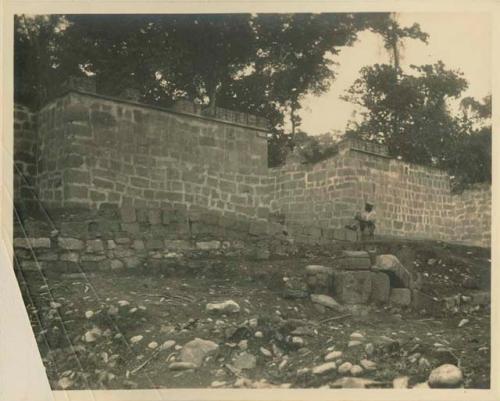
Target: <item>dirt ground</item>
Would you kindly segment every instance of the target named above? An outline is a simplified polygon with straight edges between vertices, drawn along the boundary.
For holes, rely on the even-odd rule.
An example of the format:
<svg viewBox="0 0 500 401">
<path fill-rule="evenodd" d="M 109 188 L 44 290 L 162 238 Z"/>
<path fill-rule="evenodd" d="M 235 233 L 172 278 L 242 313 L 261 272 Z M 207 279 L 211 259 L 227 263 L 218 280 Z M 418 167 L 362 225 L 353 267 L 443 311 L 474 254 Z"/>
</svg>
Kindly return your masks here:
<svg viewBox="0 0 500 401">
<path fill-rule="evenodd" d="M 312 256 L 308 258 L 259 261 L 213 260 L 203 269 L 190 269 L 181 273 L 105 272 L 57 276 L 35 272 L 17 272 L 24 298 L 50 382 L 54 389 L 86 389 L 217 387 L 264 387 L 277 386 L 296 388 L 331 386 L 342 376 L 337 370 L 315 375 L 310 369 L 325 363 L 324 356 L 332 351 L 343 351 L 336 366 L 346 361 L 356 364 L 364 358 L 375 362 L 374 368 L 363 372 L 360 377 L 371 380 L 372 387 L 392 387 L 394 378 L 407 376 L 410 387 L 426 381 L 432 369 L 444 363 L 455 363 L 463 370 L 465 388 L 488 388 L 490 383 L 490 306 L 458 307 L 424 312 L 387 306 L 344 315 L 333 311 L 320 312 L 308 298 L 287 296 L 290 283 L 304 283 L 304 266 L 311 264 L 331 265 L 331 258 Z M 466 297 L 475 291 L 489 289 L 490 281 L 489 250 L 426 242 L 400 245 L 398 256 L 405 265 L 409 263 L 424 275 L 424 292 L 439 299 L 457 295 Z M 196 338 L 212 341 L 219 345 L 199 369 L 169 370 L 169 364 L 178 358 L 182 346 Z M 242 307 L 238 313 L 219 315 L 206 312 L 206 303 L 233 300 Z M 256 365 L 248 369 L 235 369 L 235 361 L 242 353 Z M 385 244 L 373 244 L 379 253 L 390 251 Z M 360 340 L 360 344 L 348 347 L 353 332 Z"/>
</svg>

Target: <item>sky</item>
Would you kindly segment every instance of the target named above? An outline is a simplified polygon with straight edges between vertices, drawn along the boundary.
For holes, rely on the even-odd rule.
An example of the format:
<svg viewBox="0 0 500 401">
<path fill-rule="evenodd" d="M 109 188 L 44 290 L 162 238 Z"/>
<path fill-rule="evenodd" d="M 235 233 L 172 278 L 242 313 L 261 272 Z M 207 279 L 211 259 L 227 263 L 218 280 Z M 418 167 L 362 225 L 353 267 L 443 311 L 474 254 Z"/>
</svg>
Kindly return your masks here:
<svg viewBox="0 0 500 401">
<path fill-rule="evenodd" d="M 420 24 L 422 30 L 430 35 L 427 45 L 419 40 L 405 40 L 401 64 L 404 72 L 409 72 L 409 65 L 432 64 L 442 59 L 447 69 L 460 70 L 469 82 L 469 87 L 462 96 L 471 96 L 480 99 L 491 93 L 491 44 L 491 18 L 489 14 L 481 13 L 400 13 L 397 18 L 402 26 L 409 26 L 416 22 Z M 380 63 L 389 63 L 390 59 L 381 39 L 378 35 L 368 32 L 363 32 L 358 35 L 358 41 L 351 47 L 342 48 L 340 53 L 334 60 L 339 64 L 335 67 L 336 77 L 329 91 L 317 97 L 312 95 L 305 97 L 302 103 L 303 107 L 300 114 L 302 121 L 301 129 L 311 135 L 316 135 L 337 130 L 343 131 L 356 110 L 356 106 L 339 98 L 359 76 L 359 70 L 364 66 Z"/>
</svg>

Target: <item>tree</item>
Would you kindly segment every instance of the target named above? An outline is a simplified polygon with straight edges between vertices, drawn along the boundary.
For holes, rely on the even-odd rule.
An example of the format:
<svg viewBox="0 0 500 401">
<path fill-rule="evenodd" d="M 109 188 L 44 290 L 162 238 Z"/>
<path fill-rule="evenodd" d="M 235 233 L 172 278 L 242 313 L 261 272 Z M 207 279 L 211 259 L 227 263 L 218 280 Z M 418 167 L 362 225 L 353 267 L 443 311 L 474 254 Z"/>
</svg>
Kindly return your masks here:
<svg viewBox="0 0 500 401">
<path fill-rule="evenodd" d="M 455 190 L 461 190 L 466 188 L 475 183 L 491 183 L 492 173 L 492 146 L 491 113 L 492 97 L 489 95 L 479 101 L 471 97 L 464 98 L 461 102 L 461 115 L 457 117 L 460 130 L 459 130 L 454 143 L 450 150 L 451 155 L 447 167 L 452 177 L 452 183 Z"/>
<path fill-rule="evenodd" d="M 138 89 L 144 101 L 167 107 L 177 98 L 188 98 L 212 110 L 217 106 L 263 115 L 271 121 L 270 144 L 286 145 L 289 140 L 273 140 L 285 134 L 285 121 L 291 121 L 291 134 L 298 131 L 300 124 L 299 112 L 302 98 L 309 93 L 321 94 L 328 89 L 334 78 L 334 58 L 342 46 L 350 46 L 355 42 L 358 32 L 371 28 L 376 29 L 390 14 L 340 13 L 336 14 L 268 14 L 112 15 L 67 15 L 39 16 L 34 19 L 16 16 L 16 83 L 16 99 L 33 99 L 33 104 L 40 105 L 56 91 L 57 83 L 74 74 L 94 75 L 100 93 L 118 97 L 125 87 Z M 283 151 L 270 151 L 270 155 L 283 155 Z M 35 53 L 37 59 L 34 65 L 29 61 Z M 280 157 L 269 162 L 275 164 L 283 161 Z M 27 76 L 29 85 L 21 84 Z"/>
<path fill-rule="evenodd" d="M 458 122 L 452 115 L 447 106 L 447 101 L 452 98 L 458 98 L 467 87 L 467 82 L 459 72 L 446 69 L 442 61 L 433 65 L 411 66 L 412 74 L 403 74 L 397 79 L 392 66 L 379 64 L 361 69 L 361 74 L 343 98 L 363 107 L 363 121 L 356 123 L 347 131 L 364 139 L 387 144 L 391 155 L 407 161 L 438 167 L 447 165 L 449 156 L 449 147 L 459 130 Z M 393 131 L 394 116 L 398 118 L 399 130 Z"/>
</svg>

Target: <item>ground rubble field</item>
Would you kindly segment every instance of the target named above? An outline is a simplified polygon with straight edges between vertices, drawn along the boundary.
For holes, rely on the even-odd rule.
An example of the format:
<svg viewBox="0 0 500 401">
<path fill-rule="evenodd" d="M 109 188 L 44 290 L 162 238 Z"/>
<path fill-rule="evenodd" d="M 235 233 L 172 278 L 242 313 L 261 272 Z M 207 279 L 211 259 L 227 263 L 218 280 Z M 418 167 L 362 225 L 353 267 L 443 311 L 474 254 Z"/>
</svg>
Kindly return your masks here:
<svg viewBox="0 0 500 401">
<path fill-rule="evenodd" d="M 404 309 L 391 306 L 373 306 L 348 313 L 321 310 L 304 295 L 304 267 L 309 264 L 332 265 L 332 257 L 311 256 L 302 258 L 256 261 L 240 260 L 212 260 L 202 269 L 148 273 L 139 271 L 92 272 L 77 274 L 58 274 L 17 271 L 28 312 L 50 382 L 54 389 L 192 388 L 196 387 L 239 388 L 307 388 L 424 386 L 432 369 L 446 363 L 457 365 L 463 371 L 465 388 L 488 388 L 490 384 L 490 305 L 444 308 L 431 311 Z M 440 299 L 451 296 L 466 297 L 471 291 L 489 290 L 490 270 L 489 250 L 427 242 L 402 245 L 398 256 L 403 263 L 422 273 L 424 280 L 423 291 Z M 239 311 L 222 313 L 206 311 L 207 304 L 231 300 L 239 305 Z M 183 363 L 182 352 L 194 354 L 195 366 Z M 202 346 L 187 349 L 186 344 L 198 338 Z M 362 367 L 353 372 L 345 362 Z M 383 245 L 375 244 L 378 253 L 386 251 Z M 344 379 L 354 375 L 356 380 Z"/>
</svg>

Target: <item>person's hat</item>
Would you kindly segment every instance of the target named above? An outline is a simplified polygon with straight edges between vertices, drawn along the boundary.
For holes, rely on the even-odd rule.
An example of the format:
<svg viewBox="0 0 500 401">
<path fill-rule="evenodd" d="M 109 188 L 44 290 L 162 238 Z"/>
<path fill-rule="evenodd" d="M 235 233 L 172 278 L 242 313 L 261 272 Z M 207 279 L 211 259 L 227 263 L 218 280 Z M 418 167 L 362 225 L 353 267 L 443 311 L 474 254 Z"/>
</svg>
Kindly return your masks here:
<svg viewBox="0 0 500 401">
<path fill-rule="evenodd" d="M 371 206 L 374 206 L 374 203 L 371 201 L 367 201 L 366 200 L 365 205 Z"/>
</svg>

